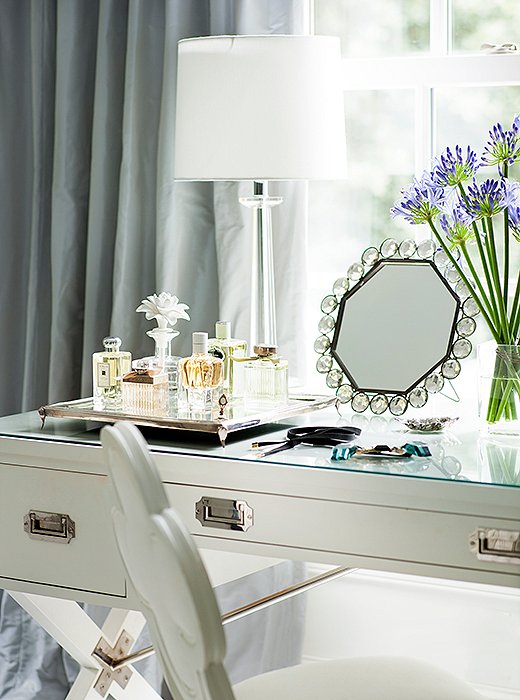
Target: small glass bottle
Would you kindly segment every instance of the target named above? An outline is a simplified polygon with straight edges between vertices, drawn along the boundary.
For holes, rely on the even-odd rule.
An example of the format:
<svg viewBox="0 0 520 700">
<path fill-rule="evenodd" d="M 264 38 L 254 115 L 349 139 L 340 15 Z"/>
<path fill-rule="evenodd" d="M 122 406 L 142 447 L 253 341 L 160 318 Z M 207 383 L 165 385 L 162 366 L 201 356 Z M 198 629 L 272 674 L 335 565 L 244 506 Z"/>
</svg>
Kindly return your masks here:
<svg viewBox="0 0 520 700">
<path fill-rule="evenodd" d="M 244 391 L 243 382 L 243 371 L 242 364 L 233 360 L 247 357 L 247 342 L 244 340 L 236 339 L 231 337 L 231 325 L 229 321 L 217 321 L 215 328 L 215 338 L 209 339 L 208 343 L 209 353 L 222 359 L 224 364 L 224 372 L 222 388 L 232 396 L 236 398 L 243 396 Z"/>
<path fill-rule="evenodd" d="M 120 351 L 121 339 L 117 337 L 107 337 L 103 339 L 104 351 L 94 353 L 92 358 L 93 364 L 93 406 L 95 410 L 120 410 L 122 403 L 122 377 L 131 369 L 131 352 Z"/>
<path fill-rule="evenodd" d="M 168 416 L 169 403 L 168 376 L 166 372 L 154 362 L 154 358 L 144 358 L 132 362 L 132 371 L 123 376 L 122 385 L 122 407 L 124 413 L 143 416 Z"/>
<path fill-rule="evenodd" d="M 224 371 L 223 360 L 208 354 L 208 334 L 204 332 L 196 332 L 192 334 L 193 353 L 190 357 L 184 358 L 179 362 L 179 376 L 186 393 L 187 406 L 189 410 L 202 411 L 211 410 L 217 403 L 220 396 Z"/>
<path fill-rule="evenodd" d="M 288 399 L 288 361 L 277 356 L 277 346 L 258 345 L 253 347 L 256 357 L 243 363 L 244 369 L 245 399 L 252 402 L 259 401 L 278 403 L 286 403 Z"/>
</svg>

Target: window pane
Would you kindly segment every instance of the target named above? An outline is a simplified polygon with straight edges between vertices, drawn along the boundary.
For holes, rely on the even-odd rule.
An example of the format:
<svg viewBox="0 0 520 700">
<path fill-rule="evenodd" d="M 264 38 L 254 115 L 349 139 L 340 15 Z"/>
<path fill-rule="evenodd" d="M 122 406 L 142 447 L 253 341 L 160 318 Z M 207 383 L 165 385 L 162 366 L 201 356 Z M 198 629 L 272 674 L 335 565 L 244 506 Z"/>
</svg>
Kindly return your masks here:
<svg viewBox="0 0 520 700">
<path fill-rule="evenodd" d="M 413 91 L 386 91 L 347 92 L 345 97 L 348 168 L 346 181 L 309 183 L 309 281 L 308 296 L 310 337 L 306 346 L 312 347 L 321 313 L 320 304 L 323 297 L 330 293 L 335 280 L 345 275 L 350 264 L 360 261 L 363 250 L 372 245 L 379 247 L 385 238 L 394 237 L 400 240 L 414 236 L 415 231 L 402 220 L 392 220 L 389 211 L 397 199 L 401 189 L 409 184 L 413 176 L 414 160 Z M 323 378 L 313 369 L 317 356 L 311 357 L 310 378 L 317 390 L 323 391 Z"/>
<path fill-rule="evenodd" d="M 448 145 L 460 144 L 462 146 L 470 145 L 480 154 L 488 140 L 488 133 L 491 127 L 499 121 L 505 128 L 509 129 L 514 117 L 520 110 L 520 86 L 508 86 L 506 87 L 468 87 L 438 88 L 435 92 L 436 120 L 437 128 L 435 135 L 436 150 L 442 150 Z M 495 175 L 489 167 L 481 172 L 490 177 Z M 514 176 L 518 178 L 519 172 Z"/>
<path fill-rule="evenodd" d="M 354 57 L 402 55 L 420 51 L 427 51 L 429 47 L 429 0 L 370 0 L 370 2 L 359 2 L 359 0 L 315 0 L 315 33 L 340 36 L 343 56 Z"/>
<path fill-rule="evenodd" d="M 494 0 L 494 2 L 475 2 L 475 0 L 453 0 L 453 52 L 478 52 L 482 44 L 487 43 L 494 44 L 513 43 L 520 44 L 520 2 L 516 0 Z"/>
</svg>

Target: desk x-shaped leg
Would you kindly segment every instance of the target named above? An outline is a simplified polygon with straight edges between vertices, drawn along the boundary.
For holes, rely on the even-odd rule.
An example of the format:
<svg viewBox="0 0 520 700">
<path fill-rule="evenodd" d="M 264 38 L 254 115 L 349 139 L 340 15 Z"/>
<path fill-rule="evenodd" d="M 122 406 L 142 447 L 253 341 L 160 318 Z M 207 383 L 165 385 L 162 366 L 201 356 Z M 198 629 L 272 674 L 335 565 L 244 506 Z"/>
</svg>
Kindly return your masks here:
<svg viewBox="0 0 520 700">
<path fill-rule="evenodd" d="M 98 627 L 76 602 L 30 594 L 11 592 L 11 596 L 80 664 L 81 670 L 66 700 L 99 700 L 109 693 L 116 700 L 161 700 L 159 696 L 133 667 L 132 663 L 155 652 L 152 646 L 133 653 L 129 653 L 145 624 L 144 616 L 140 612 L 112 609 L 102 628 Z M 338 567 L 247 604 L 222 616 L 222 623 L 226 624 L 318 586 L 326 582 L 353 572 L 354 568 Z"/>
<path fill-rule="evenodd" d="M 156 693 L 142 676 L 129 664 L 116 669 L 111 669 L 112 662 L 128 654 L 143 628 L 145 623 L 144 617 L 140 612 L 116 609 L 112 609 L 102 627 L 98 626 L 76 602 L 26 593 L 10 592 L 10 595 L 80 664 L 80 671 L 76 680 L 68 694 L 66 700 L 98 700 L 109 695 L 116 700 L 160 700 L 160 696 Z"/>
</svg>

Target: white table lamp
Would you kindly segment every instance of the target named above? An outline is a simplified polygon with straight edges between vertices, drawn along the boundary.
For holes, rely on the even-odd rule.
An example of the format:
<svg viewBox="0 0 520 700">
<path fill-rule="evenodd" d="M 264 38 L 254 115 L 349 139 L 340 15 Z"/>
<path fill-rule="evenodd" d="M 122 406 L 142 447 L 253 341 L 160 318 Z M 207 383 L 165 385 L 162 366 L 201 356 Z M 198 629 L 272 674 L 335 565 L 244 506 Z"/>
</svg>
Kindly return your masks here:
<svg viewBox="0 0 520 700">
<path fill-rule="evenodd" d="M 279 35 L 194 37 L 179 42 L 175 150 L 175 178 L 181 180 L 252 180 L 254 184 L 253 196 L 241 199 L 242 203 L 255 209 L 255 237 L 253 263 L 251 309 L 251 342 L 276 345 L 276 331 L 272 242 L 270 207 L 281 202 L 281 198 L 268 197 L 268 180 L 336 179 L 345 177 L 346 152 L 343 99 L 340 77 L 340 46 L 337 37 Z"/>
</svg>

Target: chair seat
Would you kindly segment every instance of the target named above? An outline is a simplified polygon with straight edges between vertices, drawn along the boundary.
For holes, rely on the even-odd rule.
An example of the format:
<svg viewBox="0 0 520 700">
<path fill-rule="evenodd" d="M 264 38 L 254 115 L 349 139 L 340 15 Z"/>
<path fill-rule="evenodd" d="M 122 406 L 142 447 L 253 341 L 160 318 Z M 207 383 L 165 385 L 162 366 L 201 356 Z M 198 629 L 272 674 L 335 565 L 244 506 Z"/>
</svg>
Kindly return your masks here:
<svg viewBox="0 0 520 700">
<path fill-rule="evenodd" d="M 279 700 L 296 697 L 300 700 L 456 700 L 483 700 L 483 696 L 459 679 L 424 662 L 400 657 L 363 657 L 310 663 L 274 671 L 244 681 L 232 687 L 237 700 Z"/>
</svg>

